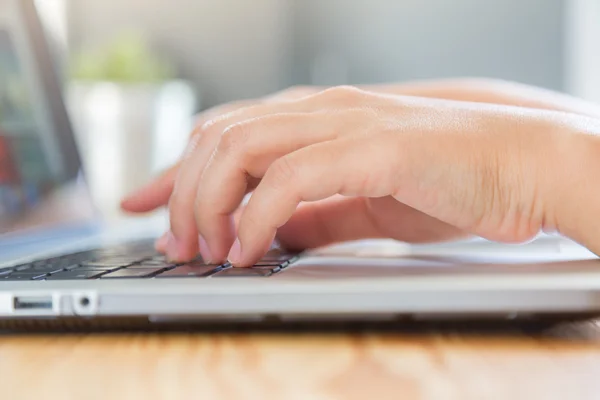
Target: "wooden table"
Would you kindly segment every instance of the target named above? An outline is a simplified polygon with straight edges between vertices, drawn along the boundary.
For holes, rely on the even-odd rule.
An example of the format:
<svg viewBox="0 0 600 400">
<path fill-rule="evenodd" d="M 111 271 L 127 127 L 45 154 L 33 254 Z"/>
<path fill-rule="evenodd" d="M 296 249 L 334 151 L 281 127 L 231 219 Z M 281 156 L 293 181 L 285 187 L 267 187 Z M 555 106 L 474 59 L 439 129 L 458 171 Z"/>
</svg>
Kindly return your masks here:
<svg viewBox="0 0 600 400">
<path fill-rule="evenodd" d="M 554 333 L 538 337 L 518 333 L 478 334 L 441 332 L 435 333 L 378 332 L 364 333 L 268 333 L 166 333 L 11 335 L 0 336 L 0 398 L 8 400 L 27 399 L 206 399 L 210 398 L 241 399 L 543 399 L 600 399 L 600 338 L 595 324 L 589 323 L 579 327 L 558 328 Z"/>
</svg>

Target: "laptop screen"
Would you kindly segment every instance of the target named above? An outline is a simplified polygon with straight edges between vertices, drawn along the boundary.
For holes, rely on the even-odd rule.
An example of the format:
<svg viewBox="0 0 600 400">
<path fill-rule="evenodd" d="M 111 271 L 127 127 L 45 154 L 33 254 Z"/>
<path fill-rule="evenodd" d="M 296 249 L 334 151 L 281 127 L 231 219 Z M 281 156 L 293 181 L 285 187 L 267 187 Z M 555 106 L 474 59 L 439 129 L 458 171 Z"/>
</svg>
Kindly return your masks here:
<svg viewBox="0 0 600 400">
<path fill-rule="evenodd" d="M 42 68 L 51 68 L 51 65 L 41 65 L 42 61 L 36 54 L 38 50 L 31 40 L 31 21 L 25 18 L 18 2 L 0 1 L 0 236 L 79 222 L 93 218 L 93 212 L 85 188 L 70 169 L 60 136 L 72 133 L 62 131 L 55 123 L 54 112 L 57 104 L 50 105 L 50 96 L 46 93 L 49 86 L 44 84 L 45 77 L 40 72 Z"/>
</svg>

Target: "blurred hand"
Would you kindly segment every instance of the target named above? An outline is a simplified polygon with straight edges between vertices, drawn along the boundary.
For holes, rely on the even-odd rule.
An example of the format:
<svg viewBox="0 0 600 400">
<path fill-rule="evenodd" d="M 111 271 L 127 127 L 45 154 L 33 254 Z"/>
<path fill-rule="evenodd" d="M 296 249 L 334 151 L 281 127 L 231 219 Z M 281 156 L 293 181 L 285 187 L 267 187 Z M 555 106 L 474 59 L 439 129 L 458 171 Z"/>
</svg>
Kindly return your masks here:
<svg viewBox="0 0 600 400">
<path fill-rule="evenodd" d="M 579 133 L 597 129 L 597 121 L 567 114 L 520 108 L 380 94 L 341 86 L 292 100 L 270 101 L 239 109 L 211 120 L 198 129 L 187 154 L 180 166 L 169 202 L 171 231 L 157 243 L 174 260 L 190 260 L 200 249 L 205 258 L 220 261 L 227 258 L 237 266 L 249 266 L 266 252 L 276 235 L 285 247 L 306 248 L 353 239 L 388 237 L 411 242 L 450 240 L 471 234 L 502 242 L 522 242 L 531 239 L 543 229 L 554 230 L 568 222 L 567 230 L 580 239 L 587 239 L 585 221 L 564 205 L 574 202 L 563 183 L 569 180 L 577 189 L 587 177 L 568 178 L 575 172 L 581 155 L 598 146 L 596 137 Z M 254 191 L 245 209 L 239 208 L 248 191 Z M 236 212 L 240 221 L 233 222 Z M 566 159 L 565 154 L 577 155 Z"/>
<path fill-rule="evenodd" d="M 260 99 L 240 101 L 224 104 L 205 111 L 197 116 L 195 125 L 196 129 L 191 133 L 189 143 L 182 159 L 193 154 L 200 141 L 200 134 L 205 127 L 205 124 L 209 123 L 213 120 L 239 109 L 257 104 L 280 102 L 296 99 L 316 92 L 318 88 L 300 86 L 298 87 L 293 87 L 270 96 Z M 176 177 L 182 162 L 178 162 L 148 184 L 129 195 L 121 203 L 121 207 L 126 211 L 136 213 L 142 213 L 151 211 L 163 206 L 167 205 L 173 189 Z"/>
<path fill-rule="evenodd" d="M 539 109 L 555 110 L 600 118 L 600 106 L 564 94 L 513 82 L 490 79 L 467 79 L 418 80 L 395 84 L 371 86 L 366 89 L 374 92 L 432 98 L 509 105 Z M 239 109 L 259 104 L 283 102 L 298 99 L 318 92 L 323 89 L 316 87 L 294 87 L 265 98 L 225 104 L 211 109 L 200 114 L 197 119 L 197 127 L 192 133 L 186 155 L 192 155 L 199 142 L 199 135 L 204 129 L 206 123 Z M 137 213 L 148 212 L 167 204 L 173 190 L 175 179 L 181 163 L 177 163 L 147 185 L 128 196 L 122 203 L 122 208 L 127 211 Z"/>
</svg>

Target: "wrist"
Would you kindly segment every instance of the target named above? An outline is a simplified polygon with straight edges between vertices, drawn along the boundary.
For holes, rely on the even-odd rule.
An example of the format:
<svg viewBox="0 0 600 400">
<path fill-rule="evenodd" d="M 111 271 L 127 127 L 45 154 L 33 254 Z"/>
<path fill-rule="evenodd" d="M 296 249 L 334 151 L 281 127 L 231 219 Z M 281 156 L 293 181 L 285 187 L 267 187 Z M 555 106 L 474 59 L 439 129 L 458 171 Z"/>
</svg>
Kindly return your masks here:
<svg viewBox="0 0 600 400">
<path fill-rule="evenodd" d="M 592 127 L 587 126 L 582 129 L 578 128 L 559 134 L 551 152 L 553 159 L 547 160 L 554 165 L 545 176 L 549 184 L 548 196 L 552 199 L 547 227 L 582 244 L 597 254 L 600 254 L 600 224 L 598 220 L 600 216 L 600 130 L 598 126 Z"/>
</svg>

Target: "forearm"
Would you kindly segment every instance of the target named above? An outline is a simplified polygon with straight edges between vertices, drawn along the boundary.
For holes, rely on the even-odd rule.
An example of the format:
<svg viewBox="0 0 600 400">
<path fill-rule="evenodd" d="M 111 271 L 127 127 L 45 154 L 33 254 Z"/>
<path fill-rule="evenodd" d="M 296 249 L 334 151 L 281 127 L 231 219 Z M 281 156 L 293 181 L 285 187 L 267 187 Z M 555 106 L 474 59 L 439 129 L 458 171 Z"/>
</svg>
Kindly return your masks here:
<svg viewBox="0 0 600 400">
<path fill-rule="evenodd" d="M 437 98 L 462 101 L 499 104 L 566 112 L 582 115 L 595 118 L 600 118 L 600 105 L 582 100 L 568 95 L 540 88 L 512 82 L 490 79 L 466 78 L 462 79 L 448 79 L 417 81 L 386 85 L 362 86 L 366 89 L 382 93 L 407 95 L 411 96 Z"/>
</svg>

